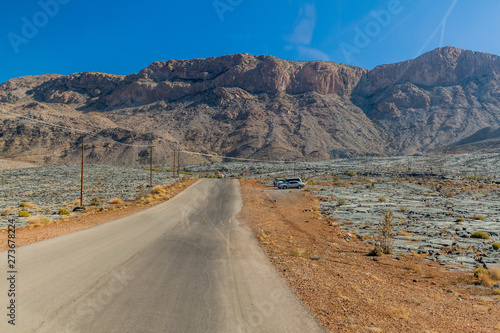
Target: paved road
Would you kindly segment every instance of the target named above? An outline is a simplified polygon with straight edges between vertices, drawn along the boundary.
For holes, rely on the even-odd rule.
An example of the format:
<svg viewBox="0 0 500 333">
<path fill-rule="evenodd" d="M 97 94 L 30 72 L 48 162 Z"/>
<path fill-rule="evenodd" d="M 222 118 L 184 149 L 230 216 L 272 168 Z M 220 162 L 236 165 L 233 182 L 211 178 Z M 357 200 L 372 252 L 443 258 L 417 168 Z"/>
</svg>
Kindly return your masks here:
<svg viewBox="0 0 500 333">
<path fill-rule="evenodd" d="M 286 285 L 268 261 L 248 227 L 234 217 L 242 208 L 238 181 L 206 179 L 198 182 L 169 201 L 147 210 L 97 227 L 41 242 L 18 249 L 17 304 L 16 328 L 6 324 L 7 288 L 6 278 L 0 283 L 1 315 L 0 332 L 89 332 L 93 333 L 110 332 L 124 333 L 155 332 L 324 332 L 315 320 Z M 6 251 L 0 254 L 2 273 L 6 272 Z"/>
</svg>

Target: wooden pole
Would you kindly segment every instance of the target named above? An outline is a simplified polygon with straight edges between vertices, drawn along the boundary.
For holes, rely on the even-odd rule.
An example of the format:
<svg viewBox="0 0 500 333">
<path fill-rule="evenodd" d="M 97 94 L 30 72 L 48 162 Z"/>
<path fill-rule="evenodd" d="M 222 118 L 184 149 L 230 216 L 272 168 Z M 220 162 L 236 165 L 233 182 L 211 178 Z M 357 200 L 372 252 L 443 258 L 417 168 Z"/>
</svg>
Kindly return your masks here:
<svg viewBox="0 0 500 333">
<path fill-rule="evenodd" d="M 172 173 L 172 177 L 175 178 L 176 174 L 176 151 L 174 148 L 173 153 L 173 164 Z"/>
<path fill-rule="evenodd" d="M 150 149 L 150 187 L 152 187 L 152 179 L 153 175 L 152 177 L 153 169 L 152 170 L 153 162 L 153 146 L 151 146 Z"/>
<path fill-rule="evenodd" d="M 84 208 L 83 199 L 83 193 L 84 175 L 84 140 L 85 134 L 82 134 L 82 146 L 81 165 L 81 182 L 80 201 L 80 207 Z"/>
<path fill-rule="evenodd" d="M 179 179 L 180 175 L 180 149 L 178 152 L 177 164 L 178 162 L 177 171 L 177 176 Z"/>
</svg>

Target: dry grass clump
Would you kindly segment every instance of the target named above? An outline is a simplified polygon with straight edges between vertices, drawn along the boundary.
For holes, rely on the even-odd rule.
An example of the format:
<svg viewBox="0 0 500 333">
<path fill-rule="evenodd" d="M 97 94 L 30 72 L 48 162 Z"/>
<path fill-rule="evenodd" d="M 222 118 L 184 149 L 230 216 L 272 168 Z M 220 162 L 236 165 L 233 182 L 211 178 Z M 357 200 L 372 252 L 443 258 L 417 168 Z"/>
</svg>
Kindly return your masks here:
<svg viewBox="0 0 500 333">
<path fill-rule="evenodd" d="M 408 210 L 406 206 L 401 206 L 400 209 L 400 211 L 404 213 Z"/>
<path fill-rule="evenodd" d="M 306 249 L 302 248 L 293 248 L 291 254 L 292 256 L 297 257 L 305 257 L 309 256 L 309 255 Z"/>
<path fill-rule="evenodd" d="M 387 309 L 387 314 L 392 318 L 397 319 L 401 319 L 406 320 L 409 318 L 410 314 L 411 313 L 407 310 L 403 308 L 399 307 L 392 306 Z"/>
<path fill-rule="evenodd" d="M 386 202 L 387 200 L 385 196 L 382 196 L 378 198 L 379 202 Z"/>
<path fill-rule="evenodd" d="M 472 219 L 477 220 L 482 220 L 480 221 L 484 220 L 484 216 L 475 214 L 472 216 Z"/>
<path fill-rule="evenodd" d="M 481 285 L 491 287 L 495 285 L 500 283 L 500 266 L 494 266 L 487 269 L 483 268 L 479 268 L 475 270 L 474 271 L 474 277 L 477 278 L 477 282 Z"/>
<path fill-rule="evenodd" d="M 17 215 L 20 217 L 30 217 L 31 215 L 26 211 L 22 211 Z"/>
<path fill-rule="evenodd" d="M 7 208 L 0 211 L 0 216 L 7 216 L 11 214 L 13 210 L 12 208 Z"/>
<path fill-rule="evenodd" d="M 460 217 L 459 217 L 454 221 L 459 222 L 464 222 L 465 221 L 464 218 Z"/>
<path fill-rule="evenodd" d="M 58 213 L 60 215 L 70 215 L 70 213 L 67 209 L 63 208 L 59 210 Z"/>
<path fill-rule="evenodd" d="M 118 198 L 114 198 L 109 201 L 109 204 L 122 204 L 123 202 L 120 198 L 116 197 Z"/>
<path fill-rule="evenodd" d="M 152 187 L 151 193 L 153 194 L 160 195 L 158 194 L 163 194 L 165 192 L 165 188 L 162 186 L 157 186 L 153 188 Z"/>
<path fill-rule="evenodd" d="M 52 223 L 53 221 L 49 219 L 50 218 L 44 216 L 40 217 L 41 216 L 36 216 L 28 219 L 28 227 L 35 227 L 33 228 L 39 227 L 44 225 L 48 225 Z"/>
</svg>

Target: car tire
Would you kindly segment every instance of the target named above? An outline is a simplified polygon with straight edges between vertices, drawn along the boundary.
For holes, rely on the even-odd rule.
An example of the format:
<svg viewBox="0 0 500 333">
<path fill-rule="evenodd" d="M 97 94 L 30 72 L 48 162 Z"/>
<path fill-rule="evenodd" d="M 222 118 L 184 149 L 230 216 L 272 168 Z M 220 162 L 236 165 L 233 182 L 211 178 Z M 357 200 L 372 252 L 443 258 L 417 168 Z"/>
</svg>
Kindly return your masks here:
<svg viewBox="0 0 500 333">
<path fill-rule="evenodd" d="M 282 189 L 287 189 L 287 186 L 282 186 Z"/>
<path fill-rule="evenodd" d="M 297 185 L 297 189 L 301 189 L 301 188 L 300 184 L 298 187 Z"/>
</svg>

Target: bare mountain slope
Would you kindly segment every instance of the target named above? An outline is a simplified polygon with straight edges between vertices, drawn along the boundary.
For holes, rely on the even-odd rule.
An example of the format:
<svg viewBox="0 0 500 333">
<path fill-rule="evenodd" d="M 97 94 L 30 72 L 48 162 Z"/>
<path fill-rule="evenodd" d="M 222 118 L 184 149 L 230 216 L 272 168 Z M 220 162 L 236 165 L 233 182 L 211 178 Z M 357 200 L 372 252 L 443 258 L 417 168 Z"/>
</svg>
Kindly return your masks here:
<svg viewBox="0 0 500 333">
<path fill-rule="evenodd" d="M 486 127 L 500 125 L 500 95 L 499 91 L 500 59 L 496 56 L 447 47 L 430 52 L 414 60 L 396 64 L 380 66 L 371 71 L 360 68 L 329 62 L 293 62 L 272 57 L 237 54 L 215 58 L 156 62 L 136 74 L 124 76 L 90 72 L 67 75 L 48 75 L 17 78 L 0 85 L 0 109 L 29 116 L 40 120 L 99 133 L 99 138 L 90 135 L 87 141 L 89 158 L 127 163 L 142 162 L 147 156 L 143 147 L 131 147 L 109 142 L 108 137 L 120 142 L 160 146 L 160 157 L 166 158 L 165 148 L 180 147 L 201 152 L 253 158 L 292 159 L 304 158 L 323 159 L 339 156 L 375 154 L 414 153 L 450 146 Z M 49 127 L 41 128 L 32 124 L 22 124 L 0 113 L 0 151 L 3 157 L 25 155 L 24 160 L 51 163 L 76 161 L 81 140 L 79 134 Z"/>
</svg>

